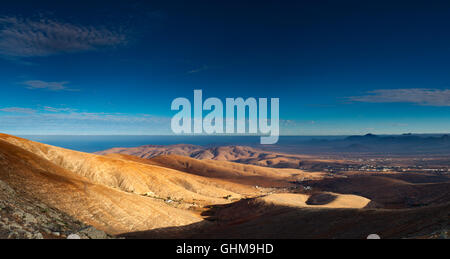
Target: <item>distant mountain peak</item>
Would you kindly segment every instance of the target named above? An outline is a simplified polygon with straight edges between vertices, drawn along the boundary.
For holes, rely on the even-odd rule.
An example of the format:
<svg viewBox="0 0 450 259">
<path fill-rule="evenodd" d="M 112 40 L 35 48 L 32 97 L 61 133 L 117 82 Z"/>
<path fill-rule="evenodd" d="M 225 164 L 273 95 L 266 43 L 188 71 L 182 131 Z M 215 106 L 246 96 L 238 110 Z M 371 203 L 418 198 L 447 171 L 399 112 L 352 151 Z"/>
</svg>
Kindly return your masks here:
<svg viewBox="0 0 450 259">
<path fill-rule="evenodd" d="M 356 135 L 347 137 L 346 140 L 355 140 L 372 139 L 377 139 L 380 137 L 376 135 L 371 133 L 369 133 L 365 135 Z"/>
</svg>

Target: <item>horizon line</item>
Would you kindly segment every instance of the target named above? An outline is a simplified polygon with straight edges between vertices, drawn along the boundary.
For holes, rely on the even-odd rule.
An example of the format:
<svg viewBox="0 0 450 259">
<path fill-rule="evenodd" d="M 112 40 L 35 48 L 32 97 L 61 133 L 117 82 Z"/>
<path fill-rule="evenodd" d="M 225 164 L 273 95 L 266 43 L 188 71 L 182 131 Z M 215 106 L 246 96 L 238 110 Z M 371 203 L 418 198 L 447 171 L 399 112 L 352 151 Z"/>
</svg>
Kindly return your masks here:
<svg viewBox="0 0 450 259">
<path fill-rule="evenodd" d="M 2 133 L 4 134 L 20 136 L 162 136 L 166 137 L 170 136 L 175 137 L 256 137 L 267 136 L 265 135 L 241 135 L 233 134 L 229 135 L 221 134 L 216 135 L 216 134 L 212 135 L 204 134 L 185 134 L 181 135 L 167 134 L 20 134 Z M 344 136 L 354 136 L 377 135 L 381 136 L 392 135 L 399 135 L 397 136 L 406 135 L 445 135 L 450 134 L 450 132 L 447 133 L 443 132 L 441 133 L 372 133 L 350 134 L 325 134 L 309 135 L 311 134 L 305 135 L 278 135 L 281 137 L 316 137 L 325 136 L 323 137 L 332 136 L 337 136 L 335 137 Z"/>
</svg>

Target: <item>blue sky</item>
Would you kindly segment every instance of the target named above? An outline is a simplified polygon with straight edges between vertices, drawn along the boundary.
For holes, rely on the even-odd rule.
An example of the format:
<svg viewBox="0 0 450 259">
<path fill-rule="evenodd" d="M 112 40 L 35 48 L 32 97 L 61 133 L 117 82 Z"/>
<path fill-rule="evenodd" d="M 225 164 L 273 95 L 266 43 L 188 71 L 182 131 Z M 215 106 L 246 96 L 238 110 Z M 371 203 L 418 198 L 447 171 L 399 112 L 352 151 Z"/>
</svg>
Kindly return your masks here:
<svg viewBox="0 0 450 259">
<path fill-rule="evenodd" d="M 17 134 L 170 134 L 170 118 L 176 113 L 170 110 L 171 101 L 178 97 L 193 98 L 193 89 L 202 89 L 204 97 L 255 97 L 280 98 L 281 133 L 292 135 L 338 135 L 374 133 L 385 134 L 412 132 L 417 133 L 444 133 L 450 130 L 450 18 L 450 5 L 444 2 L 320 1 L 227 1 L 118 1 L 78 1 L 71 3 L 51 1 L 5 1 L 0 11 L 0 89 L 3 93 L 0 103 L 0 132 Z"/>
</svg>

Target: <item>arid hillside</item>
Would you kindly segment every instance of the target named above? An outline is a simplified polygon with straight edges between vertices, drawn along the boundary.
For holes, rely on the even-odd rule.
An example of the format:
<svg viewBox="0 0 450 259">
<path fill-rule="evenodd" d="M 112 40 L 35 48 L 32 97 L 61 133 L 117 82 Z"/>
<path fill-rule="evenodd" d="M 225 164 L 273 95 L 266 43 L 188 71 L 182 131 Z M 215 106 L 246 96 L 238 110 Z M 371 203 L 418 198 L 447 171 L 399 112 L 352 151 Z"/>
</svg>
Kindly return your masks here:
<svg viewBox="0 0 450 259">
<path fill-rule="evenodd" d="M 0 141 L 0 180 L 6 183 L 13 189 L 35 198 L 51 207 L 59 210 L 87 224 L 112 234 L 116 234 L 136 230 L 152 229 L 151 228 L 186 224 L 200 221 L 202 219 L 186 211 L 171 207 L 162 201 L 123 191 L 119 189 L 96 183 L 85 177 L 63 168 L 28 151 L 13 145 L 4 141 Z"/>
<path fill-rule="evenodd" d="M 218 160 L 200 160 L 178 155 L 163 155 L 147 159 L 152 163 L 165 167 L 174 169 L 205 177 L 217 179 L 226 179 L 227 181 L 250 185 L 266 187 L 288 187 L 293 185 L 287 183 L 302 179 L 322 179 L 325 174 L 319 173 L 308 173 L 304 171 L 296 169 L 276 169 L 272 168 Z"/>
<path fill-rule="evenodd" d="M 159 145 L 151 145 L 129 148 L 114 148 L 96 153 L 101 154 L 118 153 L 136 156 L 143 158 L 149 158 L 164 155 L 176 155 L 187 156 L 198 159 L 224 160 L 229 161 L 245 158 L 257 157 L 258 151 L 250 147 L 230 146 L 210 148 L 206 148 L 201 146 L 180 144 L 178 145 L 163 146 Z"/>
<path fill-rule="evenodd" d="M 159 228 L 179 226 L 201 221 L 202 217 L 198 214 L 207 206 L 228 203 L 244 198 L 262 195 L 267 190 L 256 188 L 247 181 L 239 182 L 239 179 L 246 179 L 248 173 L 230 169 L 229 173 L 224 166 L 222 173 L 231 175 L 236 174 L 235 181 L 228 181 L 228 177 L 217 177 L 208 174 L 204 175 L 181 171 L 142 160 L 136 157 L 118 155 L 104 156 L 79 152 L 51 146 L 4 134 L 0 134 L 0 179 L 16 190 L 33 197 L 52 207 L 62 211 L 87 224 L 92 225 L 111 234 L 115 234 Z M 291 175 L 279 176 L 273 173 L 269 176 L 262 167 L 257 173 L 252 173 L 253 177 L 279 182 L 279 186 L 288 187 L 293 185 L 282 180 Z M 213 171 L 217 168 L 213 165 L 205 167 L 205 171 Z"/>
<path fill-rule="evenodd" d="M 130 148 L 114 148 L 95 153 L 103 155 L 116 153 L 130 155 L 148 159 L 165 155 L 175 155 L 189 157 L 201 160 L 213 160 L 239 163 L 276 168 L 285 168 L 298 169 L 305 168 L 312 169 L 317 168 L 319 169 L 328 165 L 339 164 L 343 161 L 338 160 L 322 159 L 306 155 L 301 155 L 280 153 L 262 150 L 255 148 L 244 146 L 230 146 L 206 147 L 191 145 L 176 145 L 162 146 L 149 145 L 145 146 Z"/>
<path fill-rule="evenodd" d="M 136 194 L 143 196 L 152 196 L 161 198 L 165 198 L 169 197 L 173 200 L 179 200 L 183 198 L 184 202 L 190 203 L 195 201 L 208 204 L 225 202 L 223 197 L 230 196 L 238 198 L 247 192 L 252 192 L 250 187 L 243 185 L 220 181 L 214 181 L 208 178 L 203 177 L 153 164 L 138 162 L 132 160 L 125 157 L 111 156 L 104 156 L 85 153 L 59 148 L 6 135 L 0 135 L 0 140 L 4 140 L 32 153 L 58 167 L 67 170 L 76 175 L 83 177 L 91 182 L 116 189 L 124 192 Z M 240 190 L 235 192 L 232 190 Z"/>
<path fill-rule="evenodd" d="M 1 203 L 1 217 L 10 219 L 0 225 L 0 238 L 54 238 L 72 232 L 83 234 L 84 229 L 89 229 L 88 237 L 108 237 L 103 231 L 110 235 L 131 238 L 338 238 L 346 237 L 363 238 L 371 233 L 380 233 L 386 238 L 411 237 L 436 237 L 436 233 L 447 229 L 449 221 L 449 180 L 444 176 L 437 177 L 414 173 L 392 173 L 363 175 L 355 173 L 333 175 L 328 172 L 311 171 L 289 168 L 278 168 L 256 165 L 260 159 L 265 165 L 268 159 L 279 159 L 285 155 L 267 153 L 244 147 L 229 147 L 217 148 L 212 157 L 200 159 L 192 157 L 191 151 L 198 147 L 187 145 L 177 145 L 185 154 L 162 153 L 146 157 L 129 154 L 105 152 L 105 155 L 83 153 L 43 144 L 0 133 L 0 195 L 5 201 Z M 307 161 L 321 163 L 325 160 L 309 157 Z M 293 156 L 298 160 L 303 156 Z"/>
</svg>

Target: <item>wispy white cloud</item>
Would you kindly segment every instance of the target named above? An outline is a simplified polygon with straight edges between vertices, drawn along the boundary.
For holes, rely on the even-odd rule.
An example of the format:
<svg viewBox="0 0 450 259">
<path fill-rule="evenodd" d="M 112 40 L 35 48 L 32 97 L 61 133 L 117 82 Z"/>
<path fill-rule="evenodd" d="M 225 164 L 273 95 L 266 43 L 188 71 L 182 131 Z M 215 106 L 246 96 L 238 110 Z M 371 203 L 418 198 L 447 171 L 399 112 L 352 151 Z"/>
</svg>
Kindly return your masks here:
<svg viewBox="0 0 450 259">
<path fill-rule="evenodd" d="M 36 112 L 36 110 L 30 108 L 14 107 L 8 107 L 4 108 L 1 108 L 0 111 L 12 113 L 17 113 L 32 114 Z"/>
<path fill-rule="evenodd" d="M 70 83 L 66 81 L 60 82 L 48 82 L 40 80 L 28 80 L 30 81 L 26 81 L 22 83 L 28 87 L 25 88 L 30 89 L 43 89 L 53 91 L 79 91 L 76 89 L 68 88 L 66 85 Z"/>
<path fill-rule="evenodd" d="M 366 95 L 360 96 L 348 97 L 347 100 L 354 102 L 379 103 L 410 103 L 427 106 L 450 106 L 450 89 L 438 90 L 440 89 L 423 89 L 418 88 L 414 89 L 383 89 L 371 91 Z"/>
<path fill-rule="evenodd" d="M 35 20 L 17 17 L 0 17 L 0 55 L 11 59 L 18 58 L 51 56 L 56 54 L 88 51 L 95 50 L 106 47 L 113 47 L 127 44 L 127 36 L 118 29 L 110 29 L 103 27 L 85 26 L 66 23 L 48 19 L 43 19 Z"/>
<path fill-rule="evenodd" d="M 132 122 L 130 123 L 138 122 L 149 123 L 147 122 L 156 123 L 170 123 L 170 118 L 166 117 L 161 117 L 148 114 L 131 114 L 121 113 L 89 112 L 77 112 L 77 109 L 68 107 L 58 108 L 48 106 L 44 106 L 44 107 L 36 109 L 31 108 L 17 107 L 10 107 L 0 108 L 0 111 L 11 113 L 19 113 L 28 114 L 34 118 L 58 119 L 65 120 L 88 121 L 95 121 L 118 122 Z M 20 118 L 24 118 L 22 115 Z"/>
<path fill-rule="evenodd" d="M 199 68 L 188 71 L 187 74 L 192 74 L 201 72 L 209 69 L 209 67 L 205 65 Z"/>
<path fill-rule="evenodd" d="M 166 134 L 170 133 L 170 124 L 171 118 L 155 116 L 147 114 L 98 113 L 84 112 L 77 112 L 72 108 L 55 108 L 46 106 L 39 109 L 33 110 L 34 109 L 13 107 L 0 109 L 0 111 L 6 111 L 11 114 L 0 114 L 0 132 L 8 132 L 18 134 L 117 134 L 134 134 L 138 135 L 155 134 Z"/>
<path fill-rule="evenodd" d="M 44 110 L 50 112 L 74 112 L 78 109 L 68 108 L 57 108 L 48 106 L 44 106 Z"/>
<path fill-rule="evenodd" d="M 165 123 L 170 122 L 170 118 L 153 116 L 154 115 L 139 114 L 135 115 L 133 114 L 111 113 L 103 113 L 81 112 L 70 112 L 68 113 L 42 114 L 38 115 L 48 118 L 61 119 L 69 120 L 86 121 L 95 121 L 112 122 L 135 123 Z"/>
</svg>

